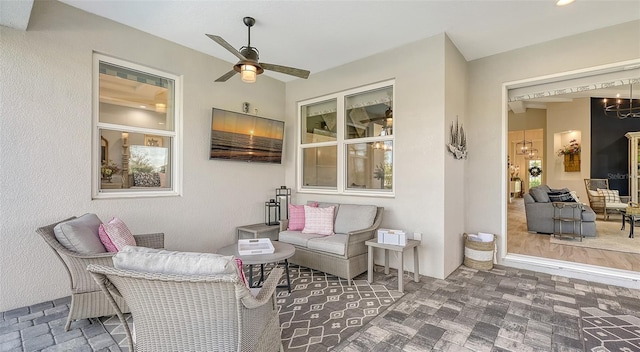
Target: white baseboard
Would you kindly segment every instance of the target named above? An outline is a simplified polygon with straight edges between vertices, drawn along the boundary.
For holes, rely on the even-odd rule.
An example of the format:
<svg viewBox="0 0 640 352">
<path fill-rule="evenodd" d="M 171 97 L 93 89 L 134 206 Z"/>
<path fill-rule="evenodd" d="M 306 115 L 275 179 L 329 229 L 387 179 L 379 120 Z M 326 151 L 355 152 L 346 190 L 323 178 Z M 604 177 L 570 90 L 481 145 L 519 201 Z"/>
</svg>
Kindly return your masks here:
<svg viewBox="0 0 640 352">
<path fill-rule="evenodd" d="M 640 289 L 640 273 L 631 271 L 609 268 L 586 264 L 549 259 L 516 254 L 507 254 L 501 261 L 501 265 L 551 274 L 589 281 L 635 289 Z"/>
</svg>

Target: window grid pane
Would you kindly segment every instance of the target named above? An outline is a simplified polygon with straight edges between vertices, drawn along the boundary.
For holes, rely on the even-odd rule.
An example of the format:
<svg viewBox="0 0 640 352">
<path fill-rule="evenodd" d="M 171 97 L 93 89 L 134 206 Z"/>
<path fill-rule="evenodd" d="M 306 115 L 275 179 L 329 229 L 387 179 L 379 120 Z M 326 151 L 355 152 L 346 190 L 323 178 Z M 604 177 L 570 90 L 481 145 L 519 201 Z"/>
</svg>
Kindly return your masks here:
<svg viewBox="0 0 640 352">
<path fill-rule="evenodd" d="M 347 144 L 347 189 L 391 190 L 393 183 L 392 177 L 393 173 L 393 141 L 380 141 L 376 142 Z"/>
</svg>

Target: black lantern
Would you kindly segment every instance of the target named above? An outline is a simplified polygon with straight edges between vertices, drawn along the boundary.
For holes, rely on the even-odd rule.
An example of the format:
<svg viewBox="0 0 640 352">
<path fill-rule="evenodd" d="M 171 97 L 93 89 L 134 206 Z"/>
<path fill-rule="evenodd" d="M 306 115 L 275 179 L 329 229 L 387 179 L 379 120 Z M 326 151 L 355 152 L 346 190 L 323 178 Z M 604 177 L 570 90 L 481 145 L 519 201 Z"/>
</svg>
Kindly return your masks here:
<svg viewBox="0 0 640 352">
<path fill-rule="evenodd" d="M 289 203 L 290 205 L 291 193 L 291 189 L 284 186 L 279 186 L 281 187 L 276 189 L 276 197 L 277 201 L 280 205 L 280 219 L 288 219 L 289 215 L 288 208 Z"/>
<path fill-rule="evenodd" d="M 275 199 L 271 199 L 267 202 L 265 202 L 265 225 L 278 225 L 280 218 L 280 205 Z"/>
</svg>

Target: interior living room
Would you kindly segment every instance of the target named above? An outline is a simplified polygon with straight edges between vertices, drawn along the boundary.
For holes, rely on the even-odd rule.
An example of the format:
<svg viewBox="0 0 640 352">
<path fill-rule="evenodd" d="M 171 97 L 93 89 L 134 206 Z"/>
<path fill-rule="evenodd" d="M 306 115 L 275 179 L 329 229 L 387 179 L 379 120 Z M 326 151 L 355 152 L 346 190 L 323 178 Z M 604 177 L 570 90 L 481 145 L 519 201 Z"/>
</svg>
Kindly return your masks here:
<svg viewBox="0 0 640 352">
<path fill-rule="evenodd" d="M 607 188 L 617 191 L 626 204 L 634 193 L 631 182 L 635 177 L 634 140 L 631 135 L 640 129 L 640 124 L 634 119 L 628 119 L 627 113 L 613 111 L 619 106 L 624 109 L 629 107 L 629 98 L 638 99 L 638 82 L 634 79 L 629 82 L 613 79 L 614 84 L 598 87 L 598 82 L 612 82 L 612 76 L 602 75 L 589 77 L 590 84 L 598 88 L 557 94 L 535 92 L 536 97 L 515 101 L 509 104 L 509 167 L 508 244 L 510 252 L 527 255 L 632 271 L 638 271 L 637 260 L 637 248 L 629 237 L 629 228 L 621 229 L 622 214 L 612 209 L 605 214 L 598 197 L 588 194 L 588 183 L 605 180 Z M 546 184 L 555 189 L 566 188 L 574 192 L 577 201 L 593 208 L 596 216 L 594 234 L 585 233 L 585 239 L 557 238 L 541 231 L 534 223 L 538 216 L 525 209 L 525 196 L 531 188 Z M 559 232 L 559 224 L 554 224 L 553 232 Z M 568 87 L 573 85 L 565 80 L 561 85 Z M 563 225 L 570 230 L 574 223 Z M 549 224 L 553 223 L 550 212 Z"/>
<path fill-rule="evenodd" d="M 237 272 L 224 296 L 267 311 L 269 321 L 247 319 L 242 328 L 251 330 L 253 322 L 281 338 L 280 350 L 428 350 L 585 350 L 601 346 L 637 349 L 638 337 L 601 340 L 592 321 L 612 315 L 631 327 L 640 319 L 638 254 L 551 243 L 552 237 L 527 231 L 524 198 L 537 183 L 575 191 L 581 201 L 590 204 L 584 179 L 608 178 L 606 145 L 598 146 L 593 105 L 613 96 L 571 97 L 572 102 L 527 102 L 523 95 L 603 83 L 601 79 L 561 88 L 554 83 L 612 73 L 634 87 L 632 99 L 637 99 L 640 58 L 640 4 L 632 1 L 578 1 L 563 8 L 549 2 L 368 2 L 365 10 L 360 2 L 153 2 L 155 13 L 146 2 L 22 1 L 0 0 L 1 123 L 0 141 L 0 350 L 131 350 L 133 339 L 125 321 L 137 320 L 126 312 L 113 288 L 120 284 L 109 267 L 119 253 L 76 272 L 45 237 L 58 222 L 88 215 L 109 229 L 128 228 L 141 248 L 213 254 L 238 244 L 240 232 L 272 231 L 278 236 L 291 230 L 270 217 L 281 186 L 291 191 L 290 203 L 331 222 L 330 232 L 301 242 L 273 241 L 287 266 L 269 267 L 260 295 L 248 297 Z M 496 248 L 489 252 L 492 271 L 465 267 L 465 234 L 494 233 Z M 417 241 L 391 254 L 368 242 L 377 229 L 401 229 Z M 574 139 L 581 144 L 580 171 L 564 171 L 564 158 L 556 154 Z M 621 214 L 595 212 L 595 233 L 605 225 L 623 234 Z M 223 137 L 248 116 L 262 128 L 249 128 L 236 145 Z M 167 323 L 165 338 L 178 342 L 186 322 L 184 315 L 178 323 Z M 515 154 L 518 141 L 530 141 L 540 159 Z M 356 319 L 334 301 L 350 306 L 376 304 Z M 463 129 L 464 153 L 452 154 L 447 147 Z M 161 338 L 145 334 L 140 316 L 136 331 L 139 346 Z M 267 140 L 276 140 L 274 156 L 263 148 L 248 148 Z M 608 188 L 623 191 L 620 172 L 615 171 Z M 348 11 L 360 26 L 345 26 L 340 11 Z M 175 279 L 175 272 L 157 279 L 141 276 L 159 285 Z M 202 312 L 202 301 L 184 299 L 195 312 Z M 160 287 L 147 292 L 152 304 L 174 300 L 154 299 Z M 316 313 L 327 320 L 322 329 L 312 323 Z M 231 334 L 236 345 L 247 344 L 244 334 Z M 367 239 L 347 235 L 367 227 Z M 224 328 L 238 332 L 235 315 Z M 316 255 L 320 249 L 337 250 L 339 255 Z M 319 296 L 312 286 L 315 279 L 325 286 Z M 363 216 L 368 215 L 368 225 L 352 228 Z M 253 59 L 252 45 L 260 49 L 260 61 Z M 374 38 L 375 50 L 359 44 Z M 529 179 L 531 167 L 538 167 L 542 173 Z M 125 301 L 135 316 L 134 298 Z M 294 314 L 302 308 L 310 312 L 304 318 Z M 610 118 L 604 124 L 633 121 Z M 505 18 L 484 17 L 505 11 Z M 88 283 L 94 292 L 76 288 Z M 333 208 L 331 217 L 319 209 Z M 192 297 L 219 297 L 212 293 Z"/>
</svg>

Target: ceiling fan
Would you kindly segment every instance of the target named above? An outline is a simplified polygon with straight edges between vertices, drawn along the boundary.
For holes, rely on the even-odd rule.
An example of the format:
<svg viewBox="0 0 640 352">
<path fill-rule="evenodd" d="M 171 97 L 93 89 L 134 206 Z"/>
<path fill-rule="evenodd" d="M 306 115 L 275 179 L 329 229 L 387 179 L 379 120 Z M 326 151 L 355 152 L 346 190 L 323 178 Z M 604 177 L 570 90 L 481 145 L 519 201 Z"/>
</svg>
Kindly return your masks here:
<svg viewBox="0 0 640 352">
<path fill-rule="evenodd" d="M 378 121 L 382 120 L 384 124 L 392 122 L 393 116 L 393 112 L 390 106 L 385 112 L 385 116 L 374 117 L 359 121 L 361 122 L 359 123 L 365 123 Z"/>
<path fill-rule="evenodd" d="M 278 72 L 306 79 L 309 75 L 311 71 L 279 65 L 259 62 L 259 53 L 257 49 L 251 46 L 250 39 L 250 29 L 255 23 L 255 19 L 251 17 L 244 17 L 243 22 L 248 28 L 248 45 L 241 47 L 239 51 L 237 50 L 221 37 L 215 35 L 207 34 L 205 35 L 226 49 L 240 59 L 233 67 L 233 70 L 230 71 L 218 78 L 215 82 L 225 82 L 237 73 L 241 73 L 241 79 L 245 82 L 252 83 L 256 81 L 256 76 L 267 70 Z"/>
</svg>

